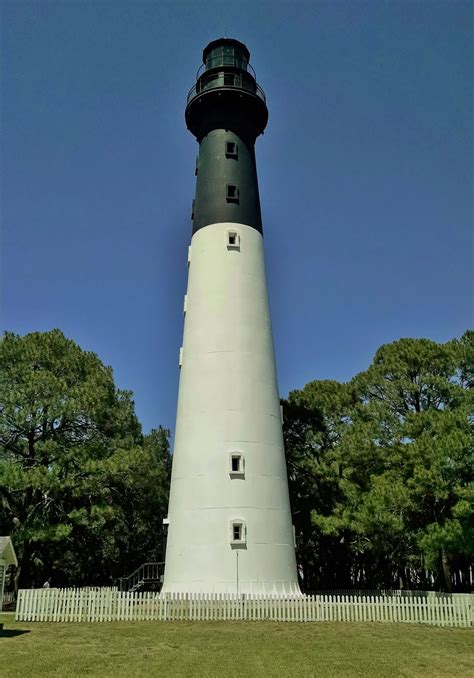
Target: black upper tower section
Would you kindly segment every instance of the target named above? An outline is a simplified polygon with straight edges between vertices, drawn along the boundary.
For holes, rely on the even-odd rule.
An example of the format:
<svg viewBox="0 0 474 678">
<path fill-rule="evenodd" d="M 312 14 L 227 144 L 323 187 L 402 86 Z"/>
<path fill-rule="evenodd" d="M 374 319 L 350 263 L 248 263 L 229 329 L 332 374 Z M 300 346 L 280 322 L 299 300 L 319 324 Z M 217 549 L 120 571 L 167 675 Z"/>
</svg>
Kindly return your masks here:
<svg viewBox="0 0 474 678">
<path fill-rule="evenodd" d="M 203 51 L 203 64 L 197 74 L 197 82 L 188 95 L 185 117 L 187 126 L 199 143 L 199 153 L 196 164 L 196 193 L 192 211 L 193 233 L 208 225 L 230 223 L 243 224 L 262 232 L 262 226 L 254 146 L 256 137 L 262 133 L 268 121 L 268 112 L 263 91 L 257 84 L 254 72 L 249 63 L 249 52 L 245 45 L 235 39 L 221 38 L 210 43 Z"/>
<path fill-rule="evenodd" d="M 203 53 L 203 64 L 197 74 L 197 81 L 188 94 L 185 116 L 188 129 L 200 140 L 210 130 L 219 128 L 230 129 L 254 140 L 265 129 L 268 118 L 268 112 L 263 91 L 256 82 L 255 74 L 249 63 L 250 52 L 244 44 L 234 39 L 221 38 L 208 44 Z"/>
</svg>

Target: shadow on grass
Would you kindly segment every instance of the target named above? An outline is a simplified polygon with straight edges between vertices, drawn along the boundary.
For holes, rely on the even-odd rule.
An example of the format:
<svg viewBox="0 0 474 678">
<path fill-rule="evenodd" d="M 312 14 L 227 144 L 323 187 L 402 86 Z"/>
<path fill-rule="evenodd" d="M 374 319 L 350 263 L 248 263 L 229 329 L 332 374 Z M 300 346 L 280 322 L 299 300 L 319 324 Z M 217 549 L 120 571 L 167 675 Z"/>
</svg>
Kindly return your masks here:
<svg viewBox="0 0 474 678">
<path fill-rule="evenodd" d="M 31 632 L 30 630 L 12 629 L 3 629 L 0 633 L 0 641 L 4 638 L 11 638 L 25 634 L 27 634 Z"/>
</svg>

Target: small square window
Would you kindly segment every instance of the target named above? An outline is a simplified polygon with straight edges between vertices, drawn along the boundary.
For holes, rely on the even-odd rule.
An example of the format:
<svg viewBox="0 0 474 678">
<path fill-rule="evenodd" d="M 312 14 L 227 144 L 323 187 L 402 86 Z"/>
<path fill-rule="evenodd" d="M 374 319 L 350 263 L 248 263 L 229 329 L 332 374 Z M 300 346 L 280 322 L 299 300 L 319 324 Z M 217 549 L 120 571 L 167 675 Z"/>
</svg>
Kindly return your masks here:
<svg viewBox="0 0 474 678">
<path fill-rule="evenodd" d="M 227 158 L 231 158 L 236 159 L 238 158 L 238 147 L 236 142 L 229 141 L 225 141 L 225 154 Z"/>
<path fill-rule="evenodd" d="M 240 248 L 240 234 L 234 231 L 228 231 L 227 236 L 227 248 L 230 249 L 234 249 L 239 250 Z"/>
<path fill-rule="evenodd" d="M 230 527 L 230 540 L 232 544 L 246 544 L 246 529 L 245 522 L 241 520 L 232 520 Z"/>
<path fill-rule="evenodd" d="M 232 452 L 229 457 L 229 472 L 231 476 L 244 476 L 244 457 L 242 453 L 238 452 Z"/>
<path fill-rule="evenodd" d="M 227 202 L 239 203 L 239 190 L 237 186 L 235 185 L 227 184 L 226 187 L 226 196 Z"/>
</svg>

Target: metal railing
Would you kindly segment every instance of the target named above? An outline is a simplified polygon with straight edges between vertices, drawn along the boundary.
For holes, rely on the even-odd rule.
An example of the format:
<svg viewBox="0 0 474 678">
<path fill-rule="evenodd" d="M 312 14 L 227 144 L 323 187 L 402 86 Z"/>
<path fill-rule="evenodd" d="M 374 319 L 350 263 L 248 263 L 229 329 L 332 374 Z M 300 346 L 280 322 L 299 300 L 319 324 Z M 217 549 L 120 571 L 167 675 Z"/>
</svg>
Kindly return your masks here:
<svg viewBox="0 0 474 678">
<path fill-rule="evenodd" d="M 201 65 L 196 74 L 196 79 L 198 79 L 203 73 L 215 68 L 227 66 L 231 66 L 242 70 L 249 73 L 256 80 L 256 74 L 252 66 L 247 62 L 238 57 L 226 55 L 227 56 L 217 59 L 215 56 L 211 65 L 207 62 Z"/>
<path fill-rule="evenodd" d="M 187 97 L 187 104 L 197 96 L 205 92 L 216 89 L 232 89 L 243 90 L 257 96 L 266 104 L 266 98 L 263 89 L 254 81 L 248 80 L 238 74 L 220 72 L 209 79 L 199 79 L 196 83 L 189 91 Z"/>
<path fill-rule="evenodd" d="M 119 590 L 124 591 L 135 591 L 147 584 L 160 582 L 160 578 L 163 571 L 164 562 L 147 562 L 138 567 L 136 570 L 126 577 L 121 578 L 119 581 Z"/>
</svg>

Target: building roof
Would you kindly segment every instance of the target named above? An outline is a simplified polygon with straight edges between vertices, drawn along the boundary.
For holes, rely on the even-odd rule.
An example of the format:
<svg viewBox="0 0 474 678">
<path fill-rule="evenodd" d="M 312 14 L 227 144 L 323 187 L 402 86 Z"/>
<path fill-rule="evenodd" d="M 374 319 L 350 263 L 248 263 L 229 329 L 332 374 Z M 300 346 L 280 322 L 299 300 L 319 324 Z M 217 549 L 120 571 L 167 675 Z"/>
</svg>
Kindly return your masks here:
<svg viewBox="0 0 474 678">
<path fill-rule="evenodd" d="M 18 565 L 17 559 L 11 538 L 6 536 L 0 536 L 0 560 L 5 560 L 8 565 Z"/>
</svg>

